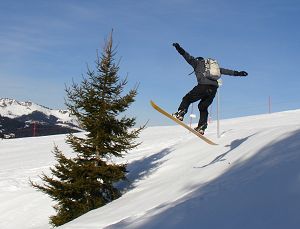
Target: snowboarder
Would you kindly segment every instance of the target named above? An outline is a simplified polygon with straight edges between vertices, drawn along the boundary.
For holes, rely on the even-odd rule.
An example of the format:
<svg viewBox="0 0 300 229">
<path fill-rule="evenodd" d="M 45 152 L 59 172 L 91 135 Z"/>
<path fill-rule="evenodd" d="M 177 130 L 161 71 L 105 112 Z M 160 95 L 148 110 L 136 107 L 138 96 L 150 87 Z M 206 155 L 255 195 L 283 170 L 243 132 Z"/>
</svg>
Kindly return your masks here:
<svg viewBox="0 0 300 229">
<path fill-rule="evenodd" d="M 194 129 L 203 135 L 207 126 L 208 112 L 208 108 L 213 101 L 217 91 L 218 87 L 218 80 L 223 73 L 225 75 L 240 76 L 244 77 L 248 75 L 248 73 L 244 71 L 238 71 L 220 68 L 216 61 L 210 58 L 206 59 L 202 57 L 193 57 L 187 52 L 177 43 L 173 43 L 173 45 L 176 49 L 193 68 L 199 85 L 196 86 L 182 98 L 182 101 L 179 107 L 177 112 L 173 113 L 172 115 L 181 121 L 183 121 L 184 117 L 188 110 L 190 104 L 199 100 L 198 108 L 200 112 L 200 118 L 197 127 Z"/>
</svg>

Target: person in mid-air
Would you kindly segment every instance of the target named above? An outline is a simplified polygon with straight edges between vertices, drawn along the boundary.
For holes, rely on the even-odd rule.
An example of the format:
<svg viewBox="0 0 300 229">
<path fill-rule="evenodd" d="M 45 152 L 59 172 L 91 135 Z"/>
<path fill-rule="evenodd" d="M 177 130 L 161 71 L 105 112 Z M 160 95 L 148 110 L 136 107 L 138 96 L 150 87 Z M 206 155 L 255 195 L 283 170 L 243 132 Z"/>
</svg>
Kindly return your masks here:
<svg viewBox="0 0 300 229">
<path fill-rule="evenodd" d="M 190 104 L 199 100 L 198 108 L 200 112 L 200 118 L 197 127 L 194 129 L 203 135 L 207 126 L 208 112 L 208 108 L 213 101 L 217 91 L 218 87 L 218 80 L 221 76 L 221 74 L 228 75 L 245 77 L 249 74 L 244 71 L 238 71 L 221 68 L 218 64 L 216 60 L 209 58 L 206 59 L 202 57 L 193 57 L 187 52 L 177 43 L 173 43 L 173 45 L 176 49 L 193 68 L 197 79 L 198 84 L 189 92 L 183 97 L 177 112 L 173 113 L 172 115 L 181 121 L 183 121 L 184 117 L 188 110 Z"/>
</svg>

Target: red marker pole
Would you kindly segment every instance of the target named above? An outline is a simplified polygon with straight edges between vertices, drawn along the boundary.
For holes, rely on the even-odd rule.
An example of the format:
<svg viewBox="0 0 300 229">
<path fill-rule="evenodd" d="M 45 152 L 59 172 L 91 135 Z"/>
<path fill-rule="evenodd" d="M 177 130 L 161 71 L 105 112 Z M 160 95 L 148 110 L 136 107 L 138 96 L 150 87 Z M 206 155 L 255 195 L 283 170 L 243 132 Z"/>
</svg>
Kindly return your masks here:
<svg viewBox="0 0 300 229">
<path fill-rule="evenodd" d="M 269 105 L 269 115 L 271 112 L 271 96 L 269 96 L 269 103 L 268 101 Z"/>
<path fill-rule="evenodd" d="M 36 122 L 33 122 L 33 137 L 37 136 L 36 135 Z"/>
</svg>

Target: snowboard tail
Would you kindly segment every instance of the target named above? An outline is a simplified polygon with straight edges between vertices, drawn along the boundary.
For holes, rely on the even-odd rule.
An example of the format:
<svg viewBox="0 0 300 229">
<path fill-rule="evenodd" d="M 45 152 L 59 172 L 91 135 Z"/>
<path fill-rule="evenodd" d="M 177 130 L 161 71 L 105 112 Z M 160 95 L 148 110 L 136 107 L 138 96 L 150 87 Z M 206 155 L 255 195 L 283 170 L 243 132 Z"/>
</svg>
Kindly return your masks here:
<svg viewBox="0 0 300 229">
<path fill-rule="evenodd" d="M 207 143 L 211 145 L 219 145 L 202 135 L 198 132 L 192 128 L 187 125 L 183 122 L 174 117 L 170 114 L 161 108 L 157 105 L 151 100 L 150 102 L 152 107 L 159 112 L 169 118 L 176 122 L 178 124 L 190 131 L 197 136 Z"/>
</svg>

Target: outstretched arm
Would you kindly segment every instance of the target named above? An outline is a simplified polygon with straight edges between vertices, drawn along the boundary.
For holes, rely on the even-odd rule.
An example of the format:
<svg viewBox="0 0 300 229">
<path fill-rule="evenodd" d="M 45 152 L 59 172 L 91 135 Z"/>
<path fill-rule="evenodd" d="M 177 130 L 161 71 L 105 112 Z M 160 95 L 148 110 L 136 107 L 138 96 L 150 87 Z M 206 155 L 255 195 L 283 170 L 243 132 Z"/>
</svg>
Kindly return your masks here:
<svg viewBox="0 0 300 229">
<path fill-rule="evenodd" d="M 195 68 L 197 64 L 197 60 L 187 52 L 177 43 L 173 43 L 173 45 L 176 49 L 184 58 L 193 68 Z"/>
<path fill-rule="evenodd" d="M 248 75 L 248 73 L 244 71 L 236 71 L 223 68 L 220 68 L 220 70 L 221 74 L 235 76 L 240 76 L 244 77 Z"/>
</svg>

